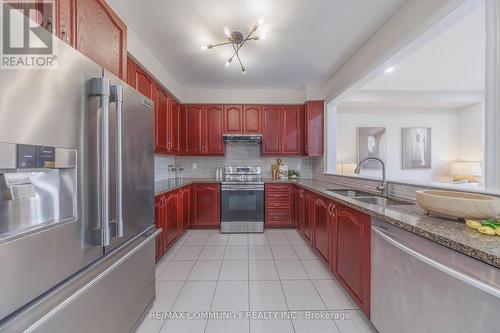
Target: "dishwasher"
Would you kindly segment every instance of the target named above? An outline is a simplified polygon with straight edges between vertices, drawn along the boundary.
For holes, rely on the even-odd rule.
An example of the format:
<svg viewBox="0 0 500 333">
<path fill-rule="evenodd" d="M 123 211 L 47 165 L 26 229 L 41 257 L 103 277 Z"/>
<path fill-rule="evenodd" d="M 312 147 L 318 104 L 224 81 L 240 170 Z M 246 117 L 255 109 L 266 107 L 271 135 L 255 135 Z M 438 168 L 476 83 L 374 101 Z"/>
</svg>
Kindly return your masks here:
<svg viewBox="0 0 500 333">
<path fill-rule="evenodd" d="M 500 313 L 500 270 L 494 267 L 380 220 L 372 219 L 371 238 L 372 249 L 371 288 L 371 321 L 380 333 L 443 332 L 500 332 L 498 317 Z"/>
</svg>

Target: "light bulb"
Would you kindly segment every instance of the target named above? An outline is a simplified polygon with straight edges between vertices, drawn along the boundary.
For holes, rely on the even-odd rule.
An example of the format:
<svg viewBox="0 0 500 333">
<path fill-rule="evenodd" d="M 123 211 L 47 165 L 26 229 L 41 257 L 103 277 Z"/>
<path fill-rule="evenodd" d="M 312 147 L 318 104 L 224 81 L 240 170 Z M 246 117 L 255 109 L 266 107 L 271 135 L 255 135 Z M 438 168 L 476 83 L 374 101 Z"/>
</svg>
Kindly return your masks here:
<svg viewBox="0 0 500 333">
<path fill-rule="evenodd" d="M 242 73 L 245 74 L 246 74 L 246 69 L 244 68 L 242 68 Z"/>
<path fill-rule="evenodd" d="M 230 65 L 231 61 L 232 60 L 228 60 L 225 62 L 225 66 L 228 67 Z"/>
<path fill-rule="evenodd" d="M 259 39 L 264 39 L 268 36 L 267 35 L 266 33 L 262 33 L 259 35 Z"/>
<path fill-rule="evenodd" d="M 390 73 L 394 71 L 395 69 L 395 68 L 391 66 L 392 67 L 389 67 L 385 69 L 385 73 Z"/>
<path fill-rule="evenodd" d="M 202 45 L 201 48 L 201 50 L 207 50 L 208 48 L 208 46 L 206 45 Z"/>
<path fill-rule="evenodd" d="M 224 27 L 224 32 L 225 36 L 229 38 L 231 35 L 231 33 L 228 27 L 226 27 L 228 26 Z"/>
<path fill-rule="evenodd" d="M 257 26 L 261 26 L 264 22 L 264 19 L 262 18 L 260 18 L 257 23 Z"/>
</svg>

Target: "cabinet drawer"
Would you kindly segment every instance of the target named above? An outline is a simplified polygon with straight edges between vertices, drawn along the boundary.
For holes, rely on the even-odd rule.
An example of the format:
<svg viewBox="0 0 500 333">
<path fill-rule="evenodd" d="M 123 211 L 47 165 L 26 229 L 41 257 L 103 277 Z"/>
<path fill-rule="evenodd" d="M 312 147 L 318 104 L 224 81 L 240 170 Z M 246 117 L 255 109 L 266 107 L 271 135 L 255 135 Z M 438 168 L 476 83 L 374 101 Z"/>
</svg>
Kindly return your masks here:
<svg viewBox="0 0 500 333">
<path fill-rule="evenodd" d="M 291 223 L 291 211 L 289 210 L 267 210 L 266 213 L 266 223 L 278 222 L 279 223 Z"/>
<path fill-rule="evenodd" d="M 291 185 L 289 184 L 266 184 L 266 190 L 268 193 L 271 192 L 284 192 L 291 193 Z"/>
<path fill-rule="evenodd" d="M 291 201 L 292 197 L 292 193 L 288 192 L 269 192 L 265 194 L 266 200 L 267 201 Z"/>
<path fill-rule="evenodd" d="M 292 208 L 291 203 L 290 201 L 286 201 L 282 202 L 266 202 L 266 208 L 285 209 L 290 209 Z"/>
</svg>

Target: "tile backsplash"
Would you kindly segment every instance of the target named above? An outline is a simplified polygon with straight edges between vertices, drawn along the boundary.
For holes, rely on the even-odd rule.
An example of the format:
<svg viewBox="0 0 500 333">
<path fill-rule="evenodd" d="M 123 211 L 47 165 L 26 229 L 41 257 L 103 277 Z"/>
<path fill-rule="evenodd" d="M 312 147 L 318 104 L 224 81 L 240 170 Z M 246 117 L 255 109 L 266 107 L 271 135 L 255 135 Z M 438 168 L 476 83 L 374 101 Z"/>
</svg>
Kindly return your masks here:
<svg viewBox="0 0 500 333">
<path fill-rule="evenodd" d="M 171 164 L 176 164 L 184 167 L 184 178 L 206 178 L 215 177 L 217 167 L 221 167 L 231 165 L 241 165 L 258 166 L 262 167 L 264 177 L 271 177 L 271 165 L 276 162 L 276 157 L 261 156 L 261 146 L 253 144 L 233 143 L 227 143 L 225 156 L 216 157 L 214 156 L 202 157 L 198 156 L 190 157 L 171 157 L 155 156 L 155 180 L 160 180 L 168 178 L 168 170 L 167 166 Z M 312 158 L 306 157 L 280 157 L 283 161 L 291 169 L 299 170 L 302 178 L 312 178 Z M 196 169 L 193 169 L 193 163 L 196 164 Z"/>
</svg>

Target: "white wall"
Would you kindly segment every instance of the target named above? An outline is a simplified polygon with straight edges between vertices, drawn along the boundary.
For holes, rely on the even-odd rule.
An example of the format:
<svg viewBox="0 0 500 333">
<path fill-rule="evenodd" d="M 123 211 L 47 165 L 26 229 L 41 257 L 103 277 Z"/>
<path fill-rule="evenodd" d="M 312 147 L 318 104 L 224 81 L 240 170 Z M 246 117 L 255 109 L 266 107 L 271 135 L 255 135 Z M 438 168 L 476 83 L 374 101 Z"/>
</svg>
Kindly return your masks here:
<svg viewBox="0 0 500 333">
<path fill-rule="evenodd" d="M 445 181 L 449 179 L 450 163 L 459 157 L 459 113 L 455 110 L 385 110 L 344 108 L 339 104 L 338 109 L 336 130 L 337 144 L 337 163 L 357 163 L 357 127 L 386 127 L 387 145 L 387 163 L 388 179 L 392 180 L 428 183 L 432 181 Z M 432 169 L 420 170 L 402 170 L 402 131 L 403 127 L 430 127 L 432 131 Z M 360 176 L 369 177 L 380 177 L 380 170 L 371 171 L 363 170 Z"/>
<path fill-rule="evenodd" d="M 409 0 L 363 45 L 325 85 L 325 89 L 326 101 L 329 102 L 339 97 L 349 89 L 353 88 L 361 80 L 378 67 L 386 62 L 387 60 L 445 16 L 464 3 L 466 0 Z"/>
<path fill-rule="evenodd" d="M 484 141 L 485 137 L 484 130 L 484 104 L 475 104 L 458 110 L 459 114 L 459 160 L 464 161 L 483 161 L 484 149 Z"/>
<path fill-rule="evenodd" d="M 223 103 L 254 104 L 302 104 L 306 99 L 305 91 L 301 89 L 207 89 L 185 88 L 182 102 L 187 103 Z"/>
</svg>

